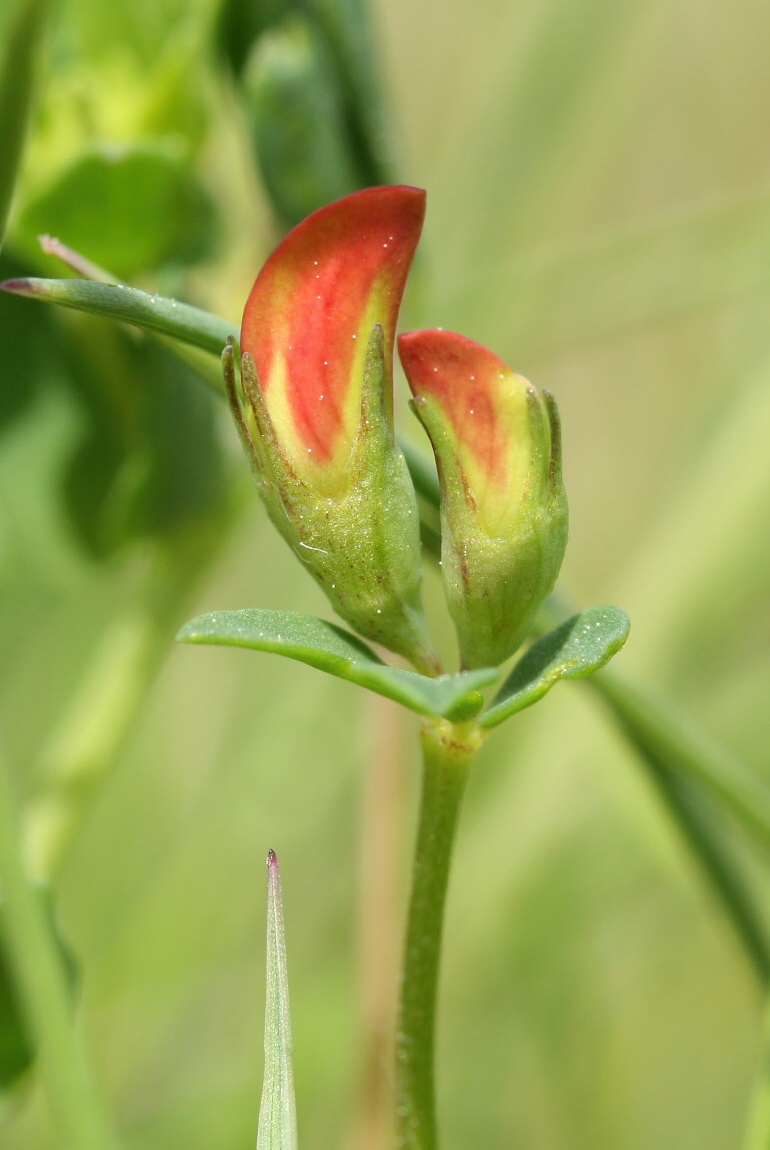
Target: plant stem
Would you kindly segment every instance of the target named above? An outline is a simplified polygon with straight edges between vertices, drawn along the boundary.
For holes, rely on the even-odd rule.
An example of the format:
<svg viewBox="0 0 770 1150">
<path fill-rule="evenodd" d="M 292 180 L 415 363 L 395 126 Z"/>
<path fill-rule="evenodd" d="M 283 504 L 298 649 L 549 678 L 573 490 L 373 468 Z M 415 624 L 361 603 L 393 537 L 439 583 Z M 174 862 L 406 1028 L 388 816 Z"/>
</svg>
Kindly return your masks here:
<svg viewBox="0 0 770 1150">
<path fill-rule="evenodd" d="M 17 820 L 4 764 L 0 763 L 0 875 L 7 928 L 4 938 L 25 1016 L 38 1053 L 40 1069 L 61 1144 L 69 1150 L 111 1150 L 116 1145 L 110 1134 L 73 1028 L 71 1001 L 66 972 L 52 932 L 45 918 L 42 902 L 27 880 L 21 858 Z"/>
<path fill-rule="evenodd" d="M 397 1143 L 399 1150 L 437 1150 L 434 1077 L 435 1017 L 445 898 L 457 822 L 470 766 L 484 736 L 475 724 L 454 725 L 444 720 L 424 722 L 421 733 L 423 756 L 423 786 L 414 859 L 396 1043 L 396 1091 Z"/>
</svg>

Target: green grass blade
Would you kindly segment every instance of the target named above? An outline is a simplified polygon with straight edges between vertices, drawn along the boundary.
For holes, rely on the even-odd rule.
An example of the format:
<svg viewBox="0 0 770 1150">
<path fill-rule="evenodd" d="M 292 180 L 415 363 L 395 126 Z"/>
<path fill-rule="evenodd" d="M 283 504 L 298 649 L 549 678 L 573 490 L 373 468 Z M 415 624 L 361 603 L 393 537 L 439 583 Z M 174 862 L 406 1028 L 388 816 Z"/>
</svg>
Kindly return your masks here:
<svg viewBox="0 0 770 1150">
<path fill-rule="evenodd" d="M 0 55 L 0 179 L 0 246 L 2 245 L 23 152 L 36 83 L 37 62 L 40 43 L 44 29 L 48 0 L 22 0 L 13 16 L 9 27 L 0 27 L 0 33 L 4 40 L 4 49 Z"/>
<path fill-rule="evenodd" d="M 266 983 L 265 1050 L 265 1072 L 260 1110 L 256 1150 L 297 1150 L 296 1115 L 292 1063 L 292 1045 L 286 953 L 280 874 L 277 856 L 271 849 L 267 858 L 268 875 Z"/>
<path fill-rule="evenodd" d="M 770 851 L 770 791 L 744 764 L 659 699 L 617 675 L 606 672 L 595 685 L 631 743 L 648 761 L 661 762 L 671 770 L 694 780 L 714 797 L 723 809 L 730 812 L 761 846 Z"/>
</svg>

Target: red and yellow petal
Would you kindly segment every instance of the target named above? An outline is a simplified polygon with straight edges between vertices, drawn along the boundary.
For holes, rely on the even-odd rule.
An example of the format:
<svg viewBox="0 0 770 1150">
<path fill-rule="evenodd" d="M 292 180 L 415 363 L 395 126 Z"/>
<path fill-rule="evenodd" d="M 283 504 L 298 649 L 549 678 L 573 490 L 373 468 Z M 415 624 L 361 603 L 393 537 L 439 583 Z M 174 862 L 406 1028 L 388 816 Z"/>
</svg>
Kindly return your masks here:
<svg viewBox="0 0 770 1150">
<path fill-rule="evenodd" d="M 511 504 L 511 496 L 524 482 L 530 462 L 528 396 L 532 389 L 527 380 L 513 372 L 502 359 L 482 345 L 456 333 L 436 329 L 405 334 L 399 337 L 399 354 L 414 397 L 428 400 L 439 407 L 444 425 L 451 433 L 454 448 L 477 512 L 490 529 L 495 529 Z"/>
<path fill-rule="evenodd" d="M 385 334 L 386 386 L 391 389 L 393 339 L 403 290 L 425 216 L 425 193 L 417 188 L 397 186 L 365 189 L 318 210 L 290 232 L 268 260 L 257 279 L 244 309 L 240 349 L 253 357 L 269 413 L 278 438 L 288 457 L 306 473 L 315 466 L 344 465 L 359 426 L 363 369 L 368 341 L 375 323 L 382 325 Z M 385 398 L 388 411 L 393 406 L 390 390 Z"/>
</svg>

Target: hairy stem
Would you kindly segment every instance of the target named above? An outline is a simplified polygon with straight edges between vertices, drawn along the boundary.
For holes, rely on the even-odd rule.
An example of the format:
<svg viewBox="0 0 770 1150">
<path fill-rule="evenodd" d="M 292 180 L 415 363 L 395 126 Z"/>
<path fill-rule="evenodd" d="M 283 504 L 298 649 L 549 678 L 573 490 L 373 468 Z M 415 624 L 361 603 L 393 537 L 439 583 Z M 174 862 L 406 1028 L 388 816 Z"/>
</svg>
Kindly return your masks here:
<svg viewBox="0 0 770 1150">
<path fill-rule="evenodd" d="M 443 720 L 425 723 L 422 728 L 423 786 L 414 861 L 396 1040 L 396 1092 L 397 1144 L 400 1150 L 437 1150 L 434 1074 L 435 1018 L 445 900 L 457 821 L 471 763 L 483 737 L 475 724 L 455 725 Z"/>
</svg>

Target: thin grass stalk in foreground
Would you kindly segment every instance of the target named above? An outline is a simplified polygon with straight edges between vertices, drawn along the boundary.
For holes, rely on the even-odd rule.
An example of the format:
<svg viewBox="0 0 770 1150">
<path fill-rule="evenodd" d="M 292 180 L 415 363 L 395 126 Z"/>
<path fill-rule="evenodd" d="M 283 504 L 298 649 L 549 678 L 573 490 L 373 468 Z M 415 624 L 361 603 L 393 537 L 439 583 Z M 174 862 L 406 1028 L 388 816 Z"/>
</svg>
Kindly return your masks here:
<svg viewBox="0 0 770 1150">
<path fill-rule="evenodd" d="M 18 824 L 5 764 L 0 761 L 0 877 L 6 924 L 5 942 L 27 1022 L 37 1049 L 41 1074 L 61 1146 L 71 1150 L 115 1150 L 116 1144 L 105 1119 L 82 1051 L 75 1035 L 70 991 L 62 957 L 45 916 L 42 902 L 24 873 L 18 834 Z"/>
<path fill-rule="evenodd" d="M 280 874 L 277 856 L 271 849 L 267 857 L 268 878 L 265 1043 L 265 1071 L 256 1150 L 297 1150 L 297 1133 L 292 1062 L 292 1048 L 285 938 Z"/>
</svg>

